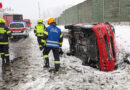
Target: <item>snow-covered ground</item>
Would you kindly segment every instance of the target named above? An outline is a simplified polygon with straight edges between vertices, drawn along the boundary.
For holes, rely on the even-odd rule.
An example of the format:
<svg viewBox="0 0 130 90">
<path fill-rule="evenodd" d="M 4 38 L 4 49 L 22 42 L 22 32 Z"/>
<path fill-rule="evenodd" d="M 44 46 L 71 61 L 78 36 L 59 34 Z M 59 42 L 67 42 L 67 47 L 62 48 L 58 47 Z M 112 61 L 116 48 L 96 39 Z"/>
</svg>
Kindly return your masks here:
<svg viewBox="0 0 130 90">
<path fill-rule="evenodd" d="M 61 68 L 59 72 L 55 74 L 48 72 L 48 70 L 43 68 L 43 61 L 42 52 L 39 50 L 37 41 L 35 36 L 33 32 L 30 32 L 30 37 L 24 40 L 21 40 L 17 42 L 14 42 L 10 43 L 11 50 L 10 48 L 12 63 L 11 61 L 11 66 L 8 70 L 4 72 L 5 69 L 2 68 L 0 76 L 0 90 L 130 90 L 130 65 L 123 63 L 123 60 L 126 54 L 129 54 L 130 50 L 130 42 L 129 38 L 130 32 L 130 26 L 122 26 L 117 25 L 115 26 L 116 34 L 115 39 L 116 37 L 118 56 L 117 55 L 118 60 L 119 68 L 116 70 L 109 72 L 103 72 L 88 66 L 83 66 L 81 60 L 73 56 L 67 56 L 66 54 L 69 50 L 69 46 L 68 39 L 64 37 L 63 48 L 64 54 L 60 57 L 61 63 Z M 50 64 L 53 69 L 54 67 L 54 61 L 53 54 L 51 53 L 49 54 Z M 65 29 L 63 30 L 63 26 L 59 26 L 61 27 L 63 31 L 67 32 Z"/>
</svg>

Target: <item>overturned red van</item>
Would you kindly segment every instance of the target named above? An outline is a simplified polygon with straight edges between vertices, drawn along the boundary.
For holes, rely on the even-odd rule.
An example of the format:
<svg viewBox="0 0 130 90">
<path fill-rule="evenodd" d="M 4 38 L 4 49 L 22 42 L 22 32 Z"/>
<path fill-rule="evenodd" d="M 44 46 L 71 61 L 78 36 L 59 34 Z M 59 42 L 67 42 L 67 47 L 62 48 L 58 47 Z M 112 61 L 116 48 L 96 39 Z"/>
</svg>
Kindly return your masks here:
<svg viewBox="0 0 130 90">
<path fill-rule="evenodd" d="M 87 65 L 98 68 L 99 69 L 102 71 L 111 71 L 115 69 L 116 55 L 116 51 L 115 42 L 114 33 L 112 25 L 108 24 L 101 23 L 97 24 L 82 24 L 66 25 L 65 28 L 68 29 L 69 29 L 69 37 L 70 49 L 70 53 L 67 54 L 69 55 L 73 55 L 83 60 L 83 65 Z"/>
</svg>

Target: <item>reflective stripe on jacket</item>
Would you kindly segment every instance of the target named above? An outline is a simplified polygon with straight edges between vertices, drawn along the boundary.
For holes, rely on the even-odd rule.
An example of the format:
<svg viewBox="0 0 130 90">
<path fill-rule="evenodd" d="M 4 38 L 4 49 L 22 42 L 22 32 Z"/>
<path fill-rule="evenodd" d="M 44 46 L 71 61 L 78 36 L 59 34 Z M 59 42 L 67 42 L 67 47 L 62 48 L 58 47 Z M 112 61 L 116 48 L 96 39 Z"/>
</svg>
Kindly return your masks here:
<svg viewBox="0 0 130 90">
<path fill-rule="evenodd" d="M 8 37 L 11 37 L 11 31 L 5 26 L 0 26 L 0 44 L 4 45 L 8 44 Z"/>
</svg>

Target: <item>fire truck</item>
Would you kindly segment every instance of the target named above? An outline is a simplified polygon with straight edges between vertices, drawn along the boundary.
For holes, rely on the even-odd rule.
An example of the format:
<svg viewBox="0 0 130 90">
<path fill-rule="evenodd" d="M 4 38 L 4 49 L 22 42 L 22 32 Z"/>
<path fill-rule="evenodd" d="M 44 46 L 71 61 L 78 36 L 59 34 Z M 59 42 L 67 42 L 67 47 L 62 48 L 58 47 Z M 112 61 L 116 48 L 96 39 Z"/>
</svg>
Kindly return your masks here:
<svg viewBox="0 0 130 90">
<path fill-rule="evenodd" d="M 7 27 L 8 26 L 12 23 L 11 22 L 17 21 L 16 22 L 23 20 L 23 15 L 21 14 L 12 14 L 4 13 L 3 18 L 5 19 Z"/>
<path fill-rule="evenodd" d="M 116 66 L 115 67 L 116 57 L 116 49 L 114 33 L 112 25 L 101 23 L 97 24 L 82 24 L 66 25 L 65 28 L 68 29 L 69 29 L 69 36 L 70 52 L 69 51 L 68 55 L 73 55 L 79 58 L 83 61 L 83 65 L 87 65 L 100 69 L 102 71 L 110 71 L 114 70 Z"/>
<path fill-rule="evenodd" d="M 0 18 L 3 18 L 4 9 L 2 8 L 3 6 L 1 1 L 0 4 Z"/>
<path fill-rule="evenodd" d="M 24 19 L 24 23 L 25 22 L 27 27 L 30 28 L 31 28 L 31 23 L 30 19 Z"/>
</svg>

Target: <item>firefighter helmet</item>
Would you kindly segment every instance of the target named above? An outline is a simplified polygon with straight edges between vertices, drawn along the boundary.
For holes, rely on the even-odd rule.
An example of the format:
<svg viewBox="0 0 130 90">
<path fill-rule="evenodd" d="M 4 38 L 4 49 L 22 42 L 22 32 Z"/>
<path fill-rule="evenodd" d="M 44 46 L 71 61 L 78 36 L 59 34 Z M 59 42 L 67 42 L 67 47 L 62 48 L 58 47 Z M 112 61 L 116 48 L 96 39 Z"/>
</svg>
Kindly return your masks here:
<svg viewBox="0 0 130 90">
<path fill-rule="evenodd" d="M 43 23 L 43 21 L 44 20 L 40 19 L 39 18 L 38 23 Z"/>
<path fill-rule="evenodd" d="M 49 26 L 52 22 L 56 22 L 54 18 L 49 18 L 48 20 L 48 24 Z"/>
<path fill-rule="evenodd" d="M 0 23 L 6 23 L 6 21 L 2 18 L 0 18 Z"/>
</svg>

